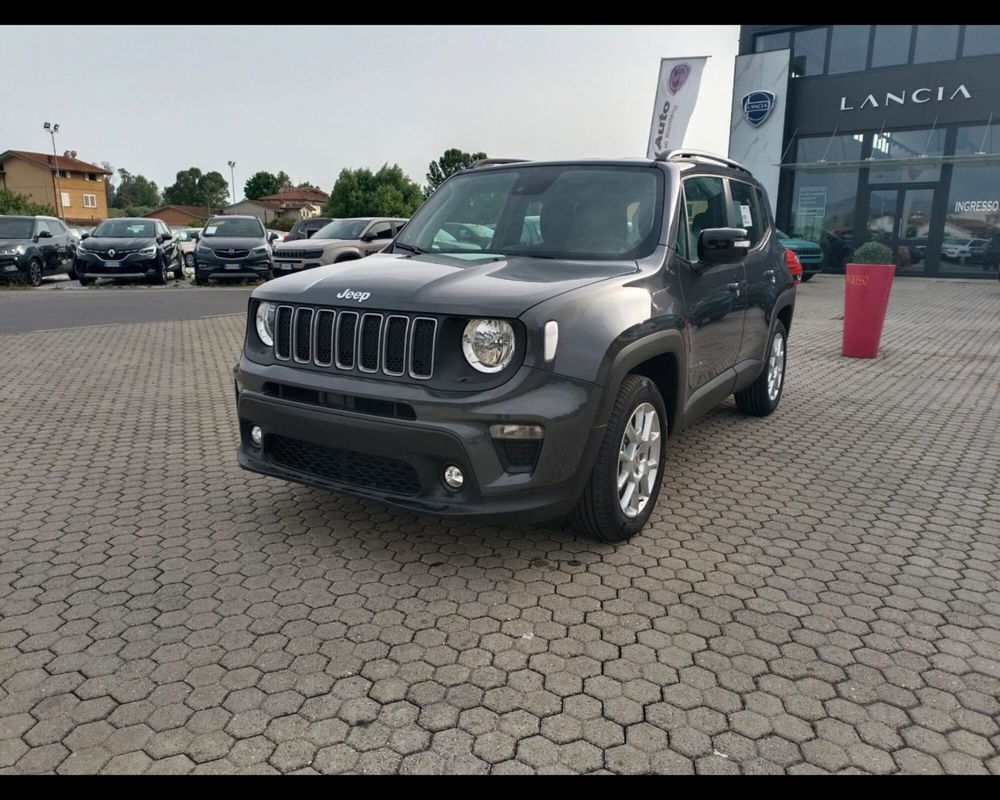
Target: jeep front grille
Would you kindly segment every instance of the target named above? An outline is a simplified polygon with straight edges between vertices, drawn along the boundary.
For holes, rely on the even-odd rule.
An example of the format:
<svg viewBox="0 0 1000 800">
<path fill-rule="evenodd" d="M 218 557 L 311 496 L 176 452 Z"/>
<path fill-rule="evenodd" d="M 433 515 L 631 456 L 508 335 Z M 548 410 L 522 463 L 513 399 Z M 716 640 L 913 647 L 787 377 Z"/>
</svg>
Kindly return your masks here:
<svg viewBox="0 0 1000 800">
<path fill-rule="evenodd" d="M 277 359 L 345 371 L 401 377 L 405 375 L 418 379 L 431 379 L 434 369 L 434 353 L 436 345 L 437 320 L 433 318 L 376 312 L 367 312 L 280 305 L 276 315 L 274 354 Z"/>
<path fill-rule="evenodd" d="M 278 260 L 290 260 L 319 259 L 323 257 L 323 249 L 308 250 L 304 249 L 283 249 L 274 251 L 274 258 Z"/>
</svg>

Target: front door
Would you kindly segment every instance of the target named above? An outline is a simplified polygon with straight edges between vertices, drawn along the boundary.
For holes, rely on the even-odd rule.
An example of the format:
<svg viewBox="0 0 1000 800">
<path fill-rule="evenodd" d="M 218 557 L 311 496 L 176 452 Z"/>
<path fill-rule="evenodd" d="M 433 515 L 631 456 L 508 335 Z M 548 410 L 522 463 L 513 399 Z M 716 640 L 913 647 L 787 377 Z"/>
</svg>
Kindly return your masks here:
<svg viewBox="0 0 1000 800">
<path fill-rule="evenodd" d="M 879 241 L 889 247 L 896 267 L 897 274 L 922 275 L 927 273 L 927 247 L 934 196 L 934 188 L 873 188 L 869 194 L 867 230 L 869 240 Z"/>
</svg>

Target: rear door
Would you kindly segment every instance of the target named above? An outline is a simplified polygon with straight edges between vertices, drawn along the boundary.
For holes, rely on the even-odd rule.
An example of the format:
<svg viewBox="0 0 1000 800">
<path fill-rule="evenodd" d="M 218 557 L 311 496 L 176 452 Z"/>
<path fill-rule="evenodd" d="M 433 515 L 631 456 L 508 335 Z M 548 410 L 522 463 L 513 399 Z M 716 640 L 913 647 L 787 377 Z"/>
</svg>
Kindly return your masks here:
<svg viewBox="0 0 1000 800">
<path fill-rule="evenodd" d="M 730 227 L 728 189 L 724 178 L 712 175 L 686 177 L 683 182 L 687 237 L 684 246 L 687 265 L 678 271 L 687 308 L 688 358 L 688 388 L 694 392 L 701 390 L 710 398 L 720 399 L 730 392 L 735 376 L 733 368 L 739 358 L 744 320 L 745 273 L 742 258 L 729 263 L 711 264 L 701 262 L 698 256 L 698 235 L 705 229 Z"/>
<path fill-rule="evenodd" d="M 58 271 L 61 267 L 61 256 L 59 250 L 59 241 L 56 231 L 50 226 L 46 220 L 38 219 L 35 223 L 35 236 L 37 243 L 37 247 L 43 263 L 43 273 L 50 273 Z M 48 233 L 52 236 L 45 237 L 40 234 Z"/>
<path fill-rule="evenodd" d="M 772 246 L 773 229 L 765 199 L 759 188 L 736 178 L 730 178 L 730 226 L 746 229 L 751 244 L 744 260 L 746 286 L 744 326 L 738 361 L 761 361 L 766 348 L 772 311 L 777 298 L 780 280 Z"/>
</svg>

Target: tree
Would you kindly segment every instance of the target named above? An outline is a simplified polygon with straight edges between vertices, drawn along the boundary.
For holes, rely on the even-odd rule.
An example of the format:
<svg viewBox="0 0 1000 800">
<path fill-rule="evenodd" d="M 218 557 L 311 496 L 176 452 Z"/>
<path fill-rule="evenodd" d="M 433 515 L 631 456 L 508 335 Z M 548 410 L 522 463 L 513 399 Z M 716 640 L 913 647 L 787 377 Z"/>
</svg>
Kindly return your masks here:
<svg viewBox="0 0 1000 800">
<path fill-rule="evenodd" d="M 167 204 L 201 206 L 211 208 L 217 208 L 226 204 L 229 192 L 229 185 L 218 171 L 214 171 L 204 174 L 196 166 L 176 173 L 176 182 L 163 191 L 163 202 Z"/>
<path fill-rule="evenodd" d="M 311 184 L 310 182 L 303 182 L 297 185 L 293 188 L 300 189 L 304 189 L 308 188 L 311 189 L 320 190 L 319 186 Z"/>
<path fill-rule="evenodd" d="M 118 170 L 120 181 L 114 195 L 113 207 L 120 208 L 125 208 L 133 206 L 146 206 L 154 208 L 161 204 L 160 193 L 156 183 L 141 175 L 133 175 L 123 168 Z"/>
<path fill-rule="evenodd" d="M 259 171 L 245 182 L 244 193 L 247 199 L 253 200 L 280 192 L 287 185 L 291 184 L 290 177 L 282 170 L 277 175 L 264 171 Z"/>
<path fill-rule="evenodd" d="M 100 163 L 104 169 L 108 170 L 109 174 L 105 176 L 105 182 L 106 204 L 109 209 L 114 205 L 115 189 L 112 180 L 115 171 L 110 162 L 105 161 Z"/>
<path fill-rule="evenodd" d="M 339 218 L 369 216 L 390 216 L 409 217 L 421 204 L 423 199 L 420 187 L 407 176 L 397 164 L 390 166 L 386 163 L 376 174 L 365 168 L 351 169 L 343 168 L 323 209 L 324 216 Z"/>
<path fill-rule="evenodd" d="M 448 148 L 438 160 L 430 163 L 428 172 L 426 176 L 428 183 L 424 190 L 424 196 L 427 197 L 443 183 L 449 176 L 458 171 L 469 167 L 477 160 L 488 158 L 486 154 L 482 152 L 471 154 L 467 153 L 457 148 Z"/>
<path fill-rule="evenodd" d="M 4 215 L 47 216 L 56 216 L 55 209 L 50 206 L 33 202 L 29 196 L 5 189 L 0 191 L 0 214 Z"/>
</svg>

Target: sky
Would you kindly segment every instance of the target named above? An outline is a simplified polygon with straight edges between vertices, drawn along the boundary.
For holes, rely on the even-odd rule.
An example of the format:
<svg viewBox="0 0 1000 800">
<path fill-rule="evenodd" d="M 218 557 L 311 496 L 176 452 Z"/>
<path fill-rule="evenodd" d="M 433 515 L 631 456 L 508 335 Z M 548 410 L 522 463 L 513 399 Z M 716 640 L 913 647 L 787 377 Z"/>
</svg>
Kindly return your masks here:
<svg viewBox="0 0 1000 800">
<path fill-rule="evenodd" d="M 450 146 L 491 156 L 534 159 L 645 156 L 660 57 L 709 56 L 698 102 L 683 144 L 726 154 L 734 63 L 739 26 L 253 26 L 241 28 L 191 25 L 182 27 L 76 26 L 8 26 L 0 56 L 0 149 L 51 151 L 52 142 L 42 122 L 58 122 L 57 151 L 77 150 L 78 158 L 144 175 L 162 188 L 173 183 L 177 172 L 193 166 L 231 178 L 227 161 L 234 160 L 238 200 L 247 177 L 260 170 L 289 173 L 294 182 L 310 181 L 328 192 L 342 168 L 398 163 L 409 176 L 423 186 L 428 165 Z"/>
</svg>

